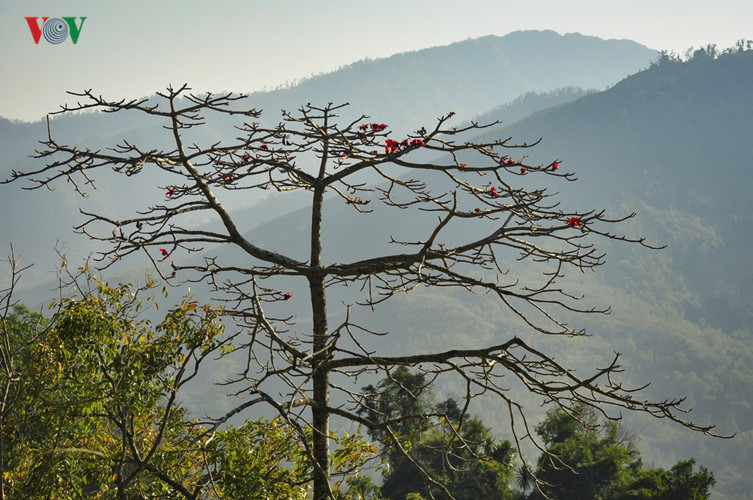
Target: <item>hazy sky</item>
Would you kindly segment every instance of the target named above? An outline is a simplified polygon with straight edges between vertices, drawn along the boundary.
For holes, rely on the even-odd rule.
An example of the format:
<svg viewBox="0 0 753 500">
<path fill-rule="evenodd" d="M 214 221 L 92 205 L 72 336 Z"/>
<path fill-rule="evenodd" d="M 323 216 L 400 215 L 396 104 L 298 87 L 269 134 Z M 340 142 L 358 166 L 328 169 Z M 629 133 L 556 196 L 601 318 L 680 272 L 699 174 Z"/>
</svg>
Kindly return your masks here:
<svg viewBox="0 0 753 500">
<path fill-rule="evenodd" d="M 502 36 L 512 31 L 552 29 L 562 34 L 574 32 L 606 38 L 631 39 L 654 49 L 684 53 L 686 49 L 714 43 L 721 48 L 732 47 L 737 39 L 753 39 L 753 0 L 501 0 L 346 0 L 249 0 L 130 0 L 126 2 L 83 0 L 2 0 L 0 7 L 3 23 L 0 32 L 0 117 L 35 121 L 68 99 L 64 91 L 89 88 L 109 98 L 136 97 L 152 94 L 171 83 L 178 85 L 187 82 L 197 91 L 254 91 L 328 71 L 365 58 L 375 58 L 492 34 Z M 43 38 L 35 45 L 26 17 L 86 17 L 77 45 L 72 44 L 70 37 L 58 45 L 50 44 Z"/>
</svg>

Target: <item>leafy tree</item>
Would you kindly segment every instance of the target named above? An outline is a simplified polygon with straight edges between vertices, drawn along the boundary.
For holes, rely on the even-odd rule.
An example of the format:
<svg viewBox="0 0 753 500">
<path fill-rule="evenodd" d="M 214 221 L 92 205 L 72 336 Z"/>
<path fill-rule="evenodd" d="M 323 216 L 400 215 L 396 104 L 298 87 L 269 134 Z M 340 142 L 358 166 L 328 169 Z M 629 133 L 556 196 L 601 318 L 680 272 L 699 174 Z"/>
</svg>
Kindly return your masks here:
<svg viewBox="0 0 753 500">
<path fill-rule="evenodd" d="M 371 476 L 365 475 L 358 475 L 347 480 L 348 488 L 336 497 L 339 500 L 383 500 L 380 487 L 376 484 Z"/>
<path fill-rule="evenodd" d="M 709 490 L 715 483 L 713 474 L 702 465 L 698 473 L 693 472 L 694 459 L 679 462 L 669 471 L 662 469 L 644 469 L 633 437 L 617 422 L 610 420 L 600 423 L 596 409 L 579 405 L 572 414 L 559 409 L 549 411 L 545 419 L 535 428 L 548 448 L 540 456 L 535 474 L 538 481 L 536 490 L 528 497 L 533 499 L 544 497 L 558 500 L 583 499 L 704 499 L 709 497 Z M 528 487 L 531 482 L 523 480 L 523 485 Z"/>
<path fill-rule="evenodd" d="M 5 345 L 19 345 L 7 379 L 17 380 L 13 399 L 6 398 L 2 413 L 3 467 L 3 494 L 11 498 L 268 498 L 308 498 L 312 466 L 294 428 L 279 418 L 250 420 L 240 427 L 208 425 L 190 419 L 186 410 L 177 403 L 181 388 L 195 376 L 202 361 L 228 345 L 216 310 L 187 298 L 169 311 L 155 327 L 141 315 L 154 298 L 143 304 L 139 297 L 157 285 L 150 278 L 141 289 L 131 285 L 111 286 L 85 271 L 81 274 L 68 276 L 78 294 L 50 305 L 57 311 L 51 321 L 17 304 L 1 318 Z M 332 462 L 339 473 L 351 475 L 376 451 L 358 435 L 333 436 L 339 445 Z M 10 306 L 12 286 L 3 298 Z"/>
<path fill-rule="evenodd" d="M 370 430 L 371 437 L 384 443 L 383 452 L 387 463 L 381 493 L 385 498 L 402 499 L 413 495 L 445 497 L 442 489 L 446 489 L 451 497 L 461 499 L 490 498 L 513 498 L 509 486 L 513 473 L 512 464 L 515 450 L 509 441 L 497 441 L 480 419 L 468 416 L 453 398 L 434 403 L 424 372 L 411 373 L 406 367 L 399 367 L 378 385 L 363 388 L 373 406 L 361 409 L 361 413 L 373 422 L 396 422 L 392 427 L 396 440 L 389 439 L 389 435 L 378 427 Z M 423 478 L 415 473 L 414 462 L 433 481 L 438 482 L 441 487 L 438 492 Z M 409 448 L 411 454 L 402 453 Z"/>
<path fill-rule="evenodd" d="M 260 124 L 261 112 L 244 106 L 242 94 L 192 94 L 186 85 L 143 100 L 107 100 L 88 91 L 76 94 L 82 103 L 62 109 L 63 113 L 94 109 L 141 114 L 165 128 L 167 147 L 134 144 L 127 140 L 99 149 L 61 143 L 50 131 L 38 156 L 46 165 L 13 174 L 13 179 L 31 179 L 31 188 L 50 187 L 62 179 L 83 195 L 96 181 L 97 174 L 107 168 L 128 178 L 159 177 L 150 205 L 138 208 L 122 202 L 116 214 L 86 210 L 80 231 L 110 246 L 100 254 L 103 267 L 141 252 L 170 286 L 205 281 L 227 305 L 223 313 L 240 327 L 232 345 L 249 361 L 234 380 L 238 395 L 247 396 L 236 408 L 216 417 L 218 423 L 261 404 L 271 407 L 295 428 L 313 466 L 313 497 L 318 500 L 333 497 L 330 419 L 334 416 L 383 432 L 425 480 L 449 497 L 451 492 L 399 446 L 401 418 L 365 419 L 358 408 L 373 408 L 372 395 L 360 392 L 352 379 L 366 373 L 388 376 L 396 366 L 420 367 L 433 378 L 456 374 L 467 382 L 466 402 L 479 393 L 496 395 L 508 410 L 514 440 L 530 435 L 524 408 L 498 380 L 515 380 L 534 395 L 570 408 L 580 402 L 628 409 L 675 421 L 703 433 L 712 430 L 680 418 L 681 400 L 646 401 L 617 381 L 618 358 L 591 374 L 580 376 L 519 336 L 488 346 L 471 345 L 462 350 L 426 351 L 389 356 L 373 352 L 368 345 L 379 332 L 357 323 L 350 310 L 358 305 L 373 308 L 384 301 L 422 287 L 447 287 L 495 297 L 523 326 L 541 334 L 578 336 L 584 333 L 567 325 L 561 314 L 605 312 L 579 303 L 577 295 L 558 284 L 567 269 L 592 270 L 605 262 L 596 245 L 601 238 L 646 243 L 610 232 L 610 226 L 633 215 L 612 218 L 603 211 L 564 206 L 543 186 L 574 179 L 557 158 L 541 163 L 529 162 L 525 153 L 533 145 L 476 136 L 494 123 L 452 127 L 452 111 L 412 133 L 393 137 L 388 125 L 360 116 L 341 118 L 345 105 L 303 106 L 296 112 L 283 111 L 283 121 L 274 127 Z M 225 202 L 232 193 L 270 189 L 307 198 L 308 221 L 305 250 L 269 247 L 267 242 L 247 238 Z M 391 237 L 394 249 L 335 259 L 326 251 L 325 205 L 349 208 L 355 217 L 380 213 L 393 224 L 415 224 L 406 238 Z M 236 140 L 203 142 L 197 128 L 207 124 L 223 126 L 225 119 L 236 119 Z M 283 303 L 300 303 L 289 288 L 298 278 L 311 323 L 296 322 Z M 346 296 L 347 308 L 341 318 L 328 309 L 328 297 L 335 292 Z M 216 225 L 198 227 L 192 217 L 201 212 L 213 215 Z M 459 421 L 465 420 L 468 405 L 464 403 Z M 203 259 L 190 259 L 192 253 L 202 251 Z"/>
<path fill-rule="evenodd" d="M 662 468 L 639 471 L 632 482 L 625 487 L 616 497 L 621 500 L 637 499 L 678 500 L 684 499 L 695 500 L 702 500 L 710 498 L 710 490 L 716 483 L 713 473 L 704 466 L 700 466 L 698 472 L 694 472 L 695 458 L 677 462 L 668 472 Z"/>
<path fill-rule="evenodd" d="M 12 419 L 3 419 L 3 438 L 12 448 L 12 459 L 3 472 L 3 486 L 13 498 L 75 498 L 84 496 L 149 497 L 169 495 L 195 499 L 206 481 L 197 445 L 205 431 L 187 419 L 185 410 L 176 402 L 179 389 L 191 377 L 202 360 L 219 346 L 222 327 L 211 308 L 197 311 L 195 302 L 186 301 L 166 315 L 164 321 L 155 328 L 138 316 L 142 306 L 137 296 L 155 283 L 139 289 L 124 285 L 111 287 L 86 273 L 72 277 L 79 295 L 52 304 L 56 311 L 51 321 L 18 308 L 4 323 L 4 331 L 14 332 L 24 340 L 29 354 L 14 360 L 19 384 Z M 38 325 L 48 325 L 40 334 Z"/>
<path fill-rule="evenodd" d="M 28 443 L 38 439 L 39 426 L 35 425 L 39 418 L 38 414 L 29 408 L 28 401 L 39 397 L 42 390 L 41 386 L 32 383 L 45 368 L 34 362 L 34 343 L 46 334 L 48 323 L 41 315 L 33 313 L 13 299 L 13 293 L 25 268 L 20 265 L 20 258 L 16 258 L 11 246 L 11 254 L 8 260 L 10 271 L 10 282 L 7 287 L 0 290 L 0 381 L 2 394 L 0 402 L 0 500 L 12 496 L 12 490 L 6 487 L 7 478 L 13 477 L 14 471 L 21 461 L 19 451 Z"/>
</svg>

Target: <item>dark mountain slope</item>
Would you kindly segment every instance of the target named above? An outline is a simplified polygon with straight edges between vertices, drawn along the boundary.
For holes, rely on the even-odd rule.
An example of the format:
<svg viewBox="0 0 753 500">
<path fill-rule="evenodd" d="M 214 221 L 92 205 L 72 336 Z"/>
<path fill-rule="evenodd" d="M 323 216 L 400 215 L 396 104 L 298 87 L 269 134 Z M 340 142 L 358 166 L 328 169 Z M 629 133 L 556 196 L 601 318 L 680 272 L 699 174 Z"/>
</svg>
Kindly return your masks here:
<svg viewBox="0 0 753 500">
<path fill-rule="evenodd" d="M 545 138 L 536 152 L 543 160 L 553 155 L 565 159 L 564 165 L 578 174 L 579 182 L 573 185 L 572 195 L 577 201 L 619 210 L 637 210 L 642 203 L 662 212 L 653 214 L 654 220 L 642 219 L 643 227 L 652 228 L 658 241 L 670 244 L 669 252 L 702 301 L 709 301 L 705 312 L 688 310 L 696 317 L 702 316 L 721 327 L 734 329 L 751 324 L 753 308 L 738 309 L 741 298 L 753 296 L 753 270 L 746 251 L 753 233 L 753 217 L 748 208 L 752 198 L 753 178 L 749 166 L 753 145 L 748 136 L 753 124 L 753 52 L 727 53 L 716 59 L 697 53 L 693 59 L 684 63 L 668 61 L 626 79 L 608 90 L 533 116 L 506 129 L 502 134 L 522 139 Z M 722 297 L 739 297 L 725 304 Z M 666 224 L 683 224 L 669 230 Z M 657 219 L 663 215 L 673 221 Z M 668 232 L 676 236 L 667 241 Z M 687 239 L 672 242 L 682 235 Z"/>
</svg>

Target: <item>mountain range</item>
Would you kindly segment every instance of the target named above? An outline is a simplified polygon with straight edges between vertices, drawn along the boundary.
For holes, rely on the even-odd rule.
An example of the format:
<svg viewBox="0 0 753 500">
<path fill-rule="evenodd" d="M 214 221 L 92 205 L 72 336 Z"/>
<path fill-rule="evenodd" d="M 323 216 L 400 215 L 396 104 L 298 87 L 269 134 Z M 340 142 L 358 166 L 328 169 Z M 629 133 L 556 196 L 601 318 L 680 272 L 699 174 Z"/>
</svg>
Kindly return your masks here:
<svg viewBox="0 0 753 500">
<path fill-rule="evenodd" d="M 488 37 L 371 61 L 361 61 L 330 74 L 313 77 L 293 87 L 250 96 L 255 105 L 266 110 L 289 109 L 306 102 L 348 101 L 353 113 L 372 115 L 399 131 L 413 130 L 452 109 L 463 119 L 499 123 L 480 138 L 513 137 L 517 143 L 542 141 L 527 153 L 532 163 L 561 159 L 563 168 L 575 173 L 579 181 L 556 187 L 563 204 L 575 208 L 603 208 L 616 217 L 635 211 L 638 215 L 620 229 L 632 236 L 644 236 L 661 251 L 606 242 L 607 264 L 593 275 L 568 277 L 596 305 L 612 305 L 611 316 L 570 320 L 587 328 L 594 336 L 578 340 L 541 340 L 542 344 L 560 353 L 558 359 L 586 371 L 607 361 L 613 351 L 622 352 L 626 380 L 636 385 L 652 382 L 647 394 L 657 398 L 687 396 L 693 421 L 717 424 L 719 433 L 737 433 L 730 441 L 698 436 L 671 425 L 625 416 L 628 428 L 638 433 L 645 459 L 661 467 L 692 456 L 717 474 L 716 498 L 752 498 L 753 482 L 746 469 L 753 456 L 753 342 L 753 266 L 745 249 L 750 247 L 753 221 L 750 209 L 752 179 L 747 165 L 753 151 L 748 135 L 753 128 L 753 51 L 740 50 L 717 53 L 699 49 L 687 61 L 661 54 L 631 42 L 545 32 L 519 32 L 503 37 Z M 93 248 L 84 238 L 71 236 L 69 229 L 78 219 L 78 207 L 108 211 L 108 193 L 124 189 L 138 208 L 158 181 L 147 177 L 130 188 L 104 184 L 84 203 L 61 186 L 55 193 L 21 192 L 17 184 L 0 186 L 0 205 L 6 215 L 0 222 L 0 245 L 7 248 L 9 241 L 35 265 L 24 300 L 31 301 L 45 289 L 56 256 L 46 258 L 57 236 L 65 239 L 69 255 L 84 255 Z M 367 319 L 384 331 L 401 332 L 400 350 L 407 352 L 430 344 L 437 349 L 507 338 L 520 327 L 485 298 L 469 300 L 424 289 L 383 306 L 380 316 Z M 295 249 L 308 221 L 304 198 L 287 197 L 232 200 L 236 215 L 251 238 L 276 249 Z M 327 228 L 329 260 L 347 259 L 386 244 L 376 236 L 409 229 L 415 221 L 356 215 L 344 205 L 331 205 L 326 216 L 338 222 Z M 122 117 L 83 114 L 52 120 L 52 128 L 67 140 L 99 145 L 126 138 L 149 140 L 158 126 Z M 12 169 L 30 169 L 36 162 L 25 157 L 46 133 L 46 123 L 0 122 L 0 178 Z M 491 403 L 478 401 L 478 411 L 487 424 L 504 433 Z M 229 124 L 211 123 L 199 139 L 223 137 Z M 376 347 L 388 352 L 396 347 L 393 341 Z M 200 402 L 207 393 L 197 389 L 192 401 Z M 333 316 L 343 312 L 333 305 Z"/>
</svg>

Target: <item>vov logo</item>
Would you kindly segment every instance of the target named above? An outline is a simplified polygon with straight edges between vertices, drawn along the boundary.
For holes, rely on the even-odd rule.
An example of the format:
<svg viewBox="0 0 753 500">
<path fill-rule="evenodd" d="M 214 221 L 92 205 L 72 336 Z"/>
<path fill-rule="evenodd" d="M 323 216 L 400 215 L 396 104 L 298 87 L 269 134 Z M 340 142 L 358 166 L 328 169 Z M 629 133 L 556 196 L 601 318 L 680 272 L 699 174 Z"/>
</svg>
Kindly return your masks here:
<svg viewBox="0 0 753 500">
<path fill-rule="evenodd" d="M 80 17 L 80 24 L 76 25 L 76 17 L 68 17 L 58 18 L 42 17 L 41 26 L 39 22 L 40 17 L 25 17 L 34 40 L 35 44 L 39 44 L 42 37 L 49 43 L 54 44 L 59 44 L 65 41 L 69 35 L 73 44 L 77 43 L 82 28 L 86 17 Z"/>
</svg>

